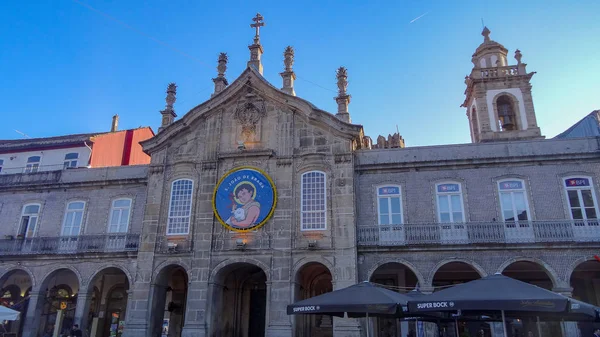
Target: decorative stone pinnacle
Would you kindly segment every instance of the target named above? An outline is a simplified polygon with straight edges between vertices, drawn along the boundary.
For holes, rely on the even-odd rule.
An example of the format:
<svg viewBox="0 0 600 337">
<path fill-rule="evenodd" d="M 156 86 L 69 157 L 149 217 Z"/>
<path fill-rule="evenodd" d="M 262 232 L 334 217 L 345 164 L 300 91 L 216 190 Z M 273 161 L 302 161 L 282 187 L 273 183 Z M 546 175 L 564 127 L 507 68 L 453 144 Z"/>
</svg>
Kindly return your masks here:
<svg viewBox="0 0 600 337">
<path fill-rule="evenodd" d="M 292 46 L 287 46 L 284 52 L 284 59 L 285 71 L 292 71 L 292 69 L 294 61 L 294 50 Z"/>
<path fill-rule="evenodd" d="M 347 69 L 343 66 L 338 68 L 336 72 L 337 82 L 339 97 L 347 95 L 346 91 L 347 89 L 348 84 L 347 77 Z"/>
<path fill-rule="evenodd" d="M 176 100 L 176 93 L 177 85 L 174 83 L 170 83 L 168 86 L 166 93 L 167 93 L 166 100 L 165 98 L 166 104 L 166 109 L 171 111 Z"/>
<path fill-rule="evenodd" d="M 517 49 L 514 56 L 518 63 L 519 64 L 521 64 L 522 55 L 519 49 Z"/>
<path fill-rule="evenodd" d="M 491 32 L 487 27 L 488 26 L 485 26 L 481 34 L 484 36 L 484 43 L 487 42 L 491 41 L 490 40 L 489 36 Z"/>
<path fill-rule="evenodd" d="M 217 68 L 218 72 L 218 77 L 224 77 L 227 69 L 227 65 L 228 59 L 227 53 L 221 52 L 218 59 L 218 64 Z"/>
<path fill-rule="evenodd" d="M 262 21 L 264 20 L 263 16 L 259 13 L 257 13 L 255 17 L 251 20 L 255 22 L 249 26 L 256 29 L 256 33 L 255 31 L 254 44 L 260 44 L 260 27 L 265 26 L 265 23 Z"/>
</svg>

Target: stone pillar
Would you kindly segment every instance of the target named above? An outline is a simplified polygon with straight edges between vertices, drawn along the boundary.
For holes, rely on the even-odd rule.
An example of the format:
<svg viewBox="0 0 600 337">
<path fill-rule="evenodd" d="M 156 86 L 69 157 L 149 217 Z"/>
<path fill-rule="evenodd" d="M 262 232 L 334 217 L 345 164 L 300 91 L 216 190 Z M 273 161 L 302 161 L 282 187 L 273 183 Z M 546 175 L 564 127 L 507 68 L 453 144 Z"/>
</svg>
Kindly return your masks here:
<svg viewBox="0 0 600 337">
<path fill-rule="evenodd" d="M 176 100 L 176 89 L 177 87 L 175 83 L 170 83 L 167 89 L 166 104 L 165 109 L 160 112 L 162 116 L 161 125 L 158 130 L 158 132 L 162 131 L 166 127 L 173 123 L 174 119 L 177 115 L 175 113 L 173 106 Z"/>
<path fill-rule="evenodd" d="M 263 74 L 263 67 L 261 61 L 261 57 L 264 51 L 260 42 L 260 27 L 264 26 L 263 18 L 261 14 L 257 13 L 253 19 L 254 23 L 249 26 L 256 29 L 256 31 L 254 39 L 253 44 L 248 47 L 250 51 L 250 59 L 247 63 L 248 67 L 252 66 L 256 68 L 261 75 Z"/>
<path fill-rule="evenodd" d="M 347 77 L 347 69 L 343 67 L 339 67 L 336 73 L 338 90 L 338 95 L 334 98 L 338 105 L 338 112 L 336 113 L 336 117 L 344 122 L 351 123 L 350 115 L 348 111 L 348 106 L 350 102 L 351 96 L 346 92 L 348 84 Z"/>
<path fill-rule="evenodd" d="M 30 295 L 29 303 L 27 311 L 25 315 L 25 321 L 23 329 L 23 337 L 37 337 L 40 323 L 40 318 L 42 314 L 43 306 L 43 302 L 46 296 L 46 291 L 41 291 L 38 289 L 30 291 L 29 297 Z"/>
<path fill-rule="evenodd" d="M 561 322 L 561 328 L 563 337 L 580 337 L 581 335 L 579 328 L 576 322 Z M 556 287 L 551 290 L 555 292 L 567 297 L 572 298 L 572 292 L 573 288 L 568 286 L 562 287 Z"/>
<path fill-rule="evenodd" d="M 292 297 L 290 293 L 290 285 L 289 280 L 276 280 L 267 282 L 267 302 L 268 306 L 266 330 L 266 337 L 292 337 L 292 328 L 291 319 L 287 314 L 287 305 Z"/>
<path fill-rule="evenodd" d="M 205 318 L 205 310 L 206 304 L 205 300 L 207 290 L 206 289 L 206 282 L 191 281 L 188 288 L 185 320 L 182 335 L 184 337 L 205 337 L 207 334 Z"/>
<path fill-rule="evenodd" d="M 217 68 L 218 72 L 218 76 L 212 79 L 215 85 L 214 92 L 211 97 L 219 93 L 224 90 L 228 83 L 227 79 L 225 78 L 225 74 L 227 66 L 228 57 L 226 53 L 220 53 L 218 60 L 218 64 Z"/>
<path fill-rule="evenodd" d="M 127 309 L 128 307 L 127 318 L 125 327 L 122 337 L 145 337 L 149 336 L 148 332 L 148 328 L 150 324 L 150 313 L 148 308 L 151 302 L 152 304 L 153 287 L 150 287 L 149 283 L 135 283 L 134 288 L 129 290 L 128 300 Z"/>
<path fill-rule="evenodd" d="M 284 72 L 280 73 L 283 80 L 283 86 L 281 90 L 291 95 L 295 96 L 294 83 L 296 76 L 294 72 L 292 67 L 294 62 L 294 50 L 291 46 L 287 46 L 284 52 L 284 60 L 285 68 Z"/>
<path fill-rule="evenodd" d="M 74 324 L 78 324 L 80 329 L 84 331 L 88 330 L 87 324 L 87 320 L 89 309 L 91 302 L 92 295 L 87 288 L 80 288 L 78 293 L 74 318 Z"/>
</svg>

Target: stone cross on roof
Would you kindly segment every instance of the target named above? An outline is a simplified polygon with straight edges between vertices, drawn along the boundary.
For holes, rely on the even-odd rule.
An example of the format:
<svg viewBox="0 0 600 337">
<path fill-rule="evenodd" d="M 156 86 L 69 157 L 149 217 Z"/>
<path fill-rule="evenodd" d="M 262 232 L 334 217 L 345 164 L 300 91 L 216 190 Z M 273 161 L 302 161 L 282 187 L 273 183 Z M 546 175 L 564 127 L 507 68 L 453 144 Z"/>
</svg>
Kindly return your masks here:
<svg viewBox="0 0 600 337">
<path fill-rule="evenodd" d="M 263 16 L 259 13 L 257 13 L 255 17 L 252 20 L 255 22 L 249 26 L 256 29 L 256 31 L 254 39 L 254 43 L 258 45 L 259 41 L 260 27 L 265 26 L 265 23 L 262 21 L 264 20 Z"/>
</svg>

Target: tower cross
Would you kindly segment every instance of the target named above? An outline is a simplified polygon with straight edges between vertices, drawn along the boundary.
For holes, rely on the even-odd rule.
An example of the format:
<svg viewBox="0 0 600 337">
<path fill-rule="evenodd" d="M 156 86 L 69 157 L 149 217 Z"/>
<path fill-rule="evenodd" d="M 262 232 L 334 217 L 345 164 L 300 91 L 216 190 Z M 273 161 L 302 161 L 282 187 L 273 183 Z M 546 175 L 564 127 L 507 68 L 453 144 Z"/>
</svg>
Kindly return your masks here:
<svg viewBox="0 0 600 337">
<path fill-rule="evenodd" d="M 264 26 L 266 24 L 262 21 L 264 20 L 263 16 L 259 13 L 257 13 L 255 17 L 251 19 L 255 22 L 249 26 L 256 29 L 255 37 L 255 43 L 258 43 L 260 31 L 260 27 Z"/>
</svg>

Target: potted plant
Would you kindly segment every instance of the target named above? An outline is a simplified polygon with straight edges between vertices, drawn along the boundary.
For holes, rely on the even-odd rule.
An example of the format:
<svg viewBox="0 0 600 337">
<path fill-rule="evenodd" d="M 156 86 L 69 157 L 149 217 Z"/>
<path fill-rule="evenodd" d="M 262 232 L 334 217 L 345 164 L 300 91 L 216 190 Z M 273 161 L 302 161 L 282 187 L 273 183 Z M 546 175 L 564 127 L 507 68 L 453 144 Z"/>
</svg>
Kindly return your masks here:
<svg viewBox="0 0 600 337">
<path fill-rule="evenodd" d="M 23 240 L 24 239 L 24 235 L 20 234 L 16 236 L 17 240 Z"/>
<path fill-rule="evenodd" d="M 13 235 L 5 235 L 5 239 L 8 240 L 13 240 L 14 236 L 13 238 Z"/>
</svg>

